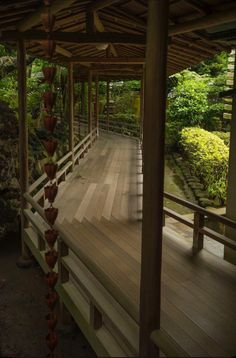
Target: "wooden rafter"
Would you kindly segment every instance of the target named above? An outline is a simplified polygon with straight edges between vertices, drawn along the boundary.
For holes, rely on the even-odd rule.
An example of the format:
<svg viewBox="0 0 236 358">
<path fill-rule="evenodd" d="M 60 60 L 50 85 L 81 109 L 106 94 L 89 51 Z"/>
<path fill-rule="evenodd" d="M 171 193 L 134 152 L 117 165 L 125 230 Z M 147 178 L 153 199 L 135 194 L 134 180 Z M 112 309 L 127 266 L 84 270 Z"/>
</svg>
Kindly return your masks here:
<svg viewBox="0 0 236 358">
<path fill-rule="evenodd" d="M 95 11 L 100 10 L 104 8 L 114 4 L 120 1 L 121 0 L 95 0 L 97 1 L 93 1 L 91 6 L 90 7 L 91 10 Z"/>
<path fill-rule="evenodd" d="M 235 8 L 233 9 L 232 9 L 215 13 L 193 20 L 172 26 L 169 29 L 169 34 L 170 36 L 174 35 L 181 34 L 198 30 L 206 29 L 215 26 L 222 24 L 228 23 L 232 21 L 235 21 L 236 15 L 236 8 Z"/>
<path fill-rule="evenodd" d="M 105 32 L 105 29 L 103 24 L 99 17 L 99 16 L 95 10 L 94 12 L 94 24 L 96 29 L 100 32 Z M 112 44 L 110 44 L 110 49 L 113 55 L 113 56 L 118 57 L 118 54 L 116 49 L 114 45 Z"/>
<path fill-rule="evenodd" d="M 46 7 L 42 6 L 36 11 L 35 11 L 30 15 L 18 23 L 16 26 L 19 31 L 25 31 L 40 23 L 41 19 L 41 14 L 45 11 Z M 50 10 L 52 14 L 55 14 L 65 8 L 66 8 L 72 4 L 76 0 L 54 0 L 52 4 Z"/>
<path fill-rule="evenodd" d="M 142 64 L 145 62 L 145 58 L 141 57 L 133 57 L 135 58 L 127 57 L 84 57 L 74 56 L 70 58 L 70 61 L 77 63 L 93 63 L 112 64 Z"/>
</svg>

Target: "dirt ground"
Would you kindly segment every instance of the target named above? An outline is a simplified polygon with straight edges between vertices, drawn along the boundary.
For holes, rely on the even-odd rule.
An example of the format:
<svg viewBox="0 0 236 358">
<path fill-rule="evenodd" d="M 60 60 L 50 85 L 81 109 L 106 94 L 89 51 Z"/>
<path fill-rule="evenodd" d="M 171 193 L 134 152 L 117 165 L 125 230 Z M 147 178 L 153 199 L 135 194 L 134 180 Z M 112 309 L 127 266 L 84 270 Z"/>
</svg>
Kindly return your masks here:
<svg viewBox="0 0 236 358">
<path fill-rule="evenodd" d="M 0 241 L 0 357 L 17 358 L 37 358 L 46 357 L 47 353 L 49 352 L 45 342 L 45 337 L 47 333 L 47 329 L 45 317 L 48 311 L 45 301 L 45 296 L 47 289 L 44 279 L 44 275 L 39 266 L 35 265 L 28 269 L 20 269 L 15 265 L 20 252 L 20 241 L 17 235 L 8 235 L 10 236 Z M 57 350 L 58 354 L 58 358 L 85 358 L 96 357 L 80 330 L 76 326 L 64 328 L 61 324 L 58 331 L 59 338 L 59 344 Z"/>
</svg>

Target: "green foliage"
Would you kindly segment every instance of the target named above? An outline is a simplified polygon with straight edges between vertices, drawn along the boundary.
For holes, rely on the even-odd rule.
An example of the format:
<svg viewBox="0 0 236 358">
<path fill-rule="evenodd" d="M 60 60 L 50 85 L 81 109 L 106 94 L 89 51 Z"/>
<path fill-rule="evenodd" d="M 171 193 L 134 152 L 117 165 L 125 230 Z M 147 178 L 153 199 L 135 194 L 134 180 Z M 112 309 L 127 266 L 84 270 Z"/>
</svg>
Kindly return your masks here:
<svg viewBox="0 0 236 358">
<path fill-rule="evenodd" d="M 190 125 L 190 126 L 197 125 L 202 125 L 205 119 L 205 114 L 208 109 L 208 82 L 206 76 L 201 76 L 192 71 L 186 70 L 182 72 L 175 75 L 175 77 L 178 81 L 177 86 L 173 88 L 168 97 L 169 102 L 168 111 L 168 119 L 171 121 L 181 121 L 183 126 Z"/>
<path fill-rule="evenodd" d="M 201 128 L 184 128 L 181 133 L 181 144 L 184 152 L 191 166 L 193 173 L 201 180 L 209 194 L 213 198 L 218 198 L 223 204 L 226 199 L 226 189 L 228 165 L 229 149 L 219 137 Z"/>
<path fill-rule="evenodd" d="M 216 135 L 221 139 L 224 141 L 225 145 L 227 145 L 229 148 L 230 142 L 230 132 L 225 132 L 213 131 L 212 133 Z"/>
<path fill-rule="evenodd" d="M 168 149 L 172 150 L 177 148 L 180 137 L 180 131 L 187 126 L 199 126 L 210 131 L 219 131 L 223 128 L 221 120 L 224 107 L 223 100 L 219 98 L 218 93 L 225 89 L 228 53 L 222 53 L 211 59 L 205 61 L 198 65 L 193 66 L 190 70 L 185 70 L 171 77 L 168 82 L 168 104 L 166 134 L 166 144 Z"/>
</svg>

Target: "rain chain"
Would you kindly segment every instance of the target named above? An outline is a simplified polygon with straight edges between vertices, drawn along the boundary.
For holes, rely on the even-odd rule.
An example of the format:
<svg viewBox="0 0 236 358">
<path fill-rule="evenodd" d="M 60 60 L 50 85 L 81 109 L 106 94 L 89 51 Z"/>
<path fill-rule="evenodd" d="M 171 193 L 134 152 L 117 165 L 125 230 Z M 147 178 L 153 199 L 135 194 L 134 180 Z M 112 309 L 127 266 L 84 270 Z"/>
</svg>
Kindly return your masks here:
<svg viewBox="0 0 236 358">
<path fill-rule="evenodd" d="M 46 357 L 55 358 L 56 356 L 55 349 L 57 345 L 58 339 L 55 329 L 57 324 L 57 316 L 54 310 L 59 298 L 55 288 L 58 278 L 58 273 L 53 271 L 58 259 L 58 252 L 54 247 L 58 237 L 58 232 L 53 228 L 58 214 L 58 209 L 53 206 L 54 201 L 58 191 L 58 187 L 55 180 L 56 174 L 58 167 L 53 159 L 57 146 L 58 142 L 53 136 L 54 130 L 57 122 L 57 118 L 54 115 L 53 109 L 56 98 L 56 94 L 53 90 L 53 83 L 56 72 L 56 67 L 51 65 L 41 68 L 44 76 L 44 82 L 48 85 L 48 89 L 44 92 L 42 97 L 44 106 L 44 126 L 47 131 L 47 139 L 43 140 L 42 143 L 48 155 L 48 161 L 44 166 L 44 170 L 49 180 L 49 185 L 45 186 L 44 191 L 45 198 L 48 204 L 44 211 L 46 219 L 51 228 L 44 233 L 48 249 L 45 254 L 45 260 L 49 267 L 49 271 L 46 275 L 46 281 L 48 288 L 48 292 L 46 296 L 46 303 L 50 312 L 46 315 L 46 319 L 49 332 L 46 337 L 46 342 L 50 351 Z M 50 61 L 54 54 L 56 46 L 52 36 L 55 23 L 55 17 L 51 12 L 51 0 L 44 0 L 45 8 L 45 12 L 42 13 L 41 18 L 44 29 L 48 36 L 46 40 L 42 42 L 46 58 Z"/>
</svg>

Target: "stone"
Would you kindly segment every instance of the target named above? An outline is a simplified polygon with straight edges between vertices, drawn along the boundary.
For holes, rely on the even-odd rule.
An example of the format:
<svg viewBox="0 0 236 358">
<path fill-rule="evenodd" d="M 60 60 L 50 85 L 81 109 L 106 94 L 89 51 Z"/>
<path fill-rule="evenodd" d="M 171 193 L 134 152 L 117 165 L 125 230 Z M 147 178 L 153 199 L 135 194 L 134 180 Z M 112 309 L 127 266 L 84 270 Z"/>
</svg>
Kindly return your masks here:
<svg viewBox="0 0 236 358">
<path fill-rule="evenodd" d="M 201 198 L 200 197 L 199 202 L 202 207 L 207 207 L 212 206 L 213 202 L 213 201 L 207 198 Z"/>
</svg>

